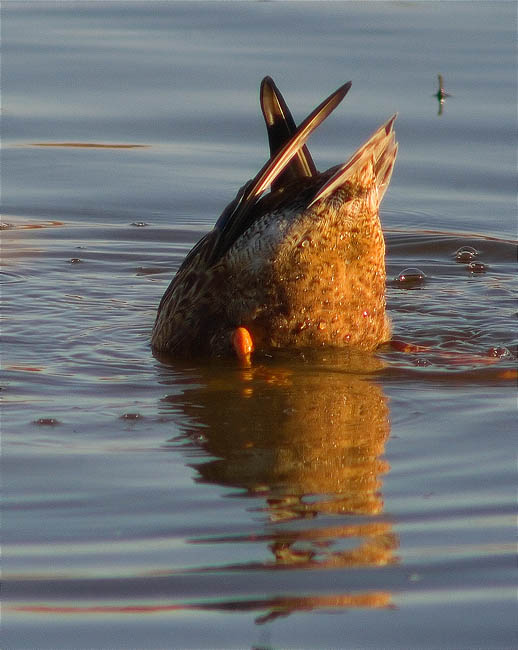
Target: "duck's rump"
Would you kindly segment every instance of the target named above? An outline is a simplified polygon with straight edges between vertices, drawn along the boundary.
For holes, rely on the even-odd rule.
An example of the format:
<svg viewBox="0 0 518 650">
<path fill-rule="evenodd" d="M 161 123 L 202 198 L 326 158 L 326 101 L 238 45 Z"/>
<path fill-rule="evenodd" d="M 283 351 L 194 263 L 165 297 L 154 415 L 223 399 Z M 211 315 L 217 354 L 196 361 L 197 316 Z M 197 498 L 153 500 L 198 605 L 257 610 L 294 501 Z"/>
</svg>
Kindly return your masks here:
<svg viewBox="0 0 518 650">
<path fill-rule="evenodd" d="M 232 280 L 227 284 L 231 288 L 224 301 L 225 320 L 231 327 L 244 326 L 249 330 L 257 348 L 276 348 L 353 345 L 370 350 L 389 338 L 390 330 L 385 313 L 385 246 L 377 209 L 373 211 L 367 194 L 349 197 L 347 187 L 333 193 L 332 199 L 302 211 L 285 209 L 263 216 L 230 249 L 222 265 L 223 275 Z"/>
</svg>

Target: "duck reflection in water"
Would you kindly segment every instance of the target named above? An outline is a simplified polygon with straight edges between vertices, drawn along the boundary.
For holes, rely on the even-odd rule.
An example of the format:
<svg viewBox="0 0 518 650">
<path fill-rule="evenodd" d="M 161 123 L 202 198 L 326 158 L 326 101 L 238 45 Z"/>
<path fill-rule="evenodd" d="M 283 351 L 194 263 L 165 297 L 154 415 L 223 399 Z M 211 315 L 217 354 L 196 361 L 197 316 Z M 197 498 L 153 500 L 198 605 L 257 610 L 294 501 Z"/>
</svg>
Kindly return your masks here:
<svg viewBox="0 0 518 650">
<path fill-rule="evenodd" d="M 395 562 L 394 552 L 399 544 L 389 522 L 382 520 L 383 502 L 381 491 L 382 477 L 390 468 L 382 457 L 390 430 L 388 405 L 381 388 L 359 372 L 375 371 L 381 362 L 365 353 L 354 359 L 351 353 L 335 351 L 332 355 L 325 353 L 325 363 L 314 353 L 309 363 L 284 359 L 266 366 L 244 369 L 207 367 L 190 376 L 197 385 L 181 394 L 164 397 L 164 407 L 183 413 L 185 434 L 178 441 L 188 448 L 202 449 L 211 459 L 193 463 L 199 481 L 241 489 L 252 499 L 251 507 L 264 515 L 264 532 L 252 538 L 226 536 L 210 542 L 240 543 L 265 541 L 271 552 L 271 561 L 262 564 L 226 566 L 222 569 L 312 569 L 385 566 Z M 390 606 L 390 593 L 375 590 L 367 592 L 322 594 L 269 601 L 253 607 L 270 609 L 259 622 L 300 609 Z M 246 605 L 240 600 L 237 609 Z"/>
</svg>

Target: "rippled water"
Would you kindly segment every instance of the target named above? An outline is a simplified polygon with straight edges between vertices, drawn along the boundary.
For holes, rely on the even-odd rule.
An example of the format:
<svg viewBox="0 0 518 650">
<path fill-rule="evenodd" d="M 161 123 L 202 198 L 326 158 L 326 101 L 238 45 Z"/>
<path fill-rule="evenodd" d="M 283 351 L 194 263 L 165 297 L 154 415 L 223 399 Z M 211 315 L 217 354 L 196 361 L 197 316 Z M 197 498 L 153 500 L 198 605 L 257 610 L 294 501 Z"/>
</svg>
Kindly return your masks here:
<svg viewBox="0 0 518 650">
<path fill-rule="evenodd" d="M 515 12 L 514 3 L 3 3 L 3 185 L 2 278 L 3 322 L 4 648 L 509 648 L 517 645 L 515 555 L 516 287 L 515 148 L 516 143 Z M 275 77 L 298 121 L 341 82 L 354 81 L 349 96 L 309 143 L 320 169 L 341 161 L 387 117 L 398 110 L 399 159 L 381 212 L 387 240 L 388 300 L 397 346 L 368 357 L 341 352 L 278 356 L 244 371 L 229 363 L 167 365 L 152 357 L 149 336 L 159 298 L 191 245 L 211 227 L 224 206 L 266 160 L 266 140 L 258 109 L 258 84 L 265 73 Z M 434 95 L 439 71 L 451 96 L 440 107 Z M 477 252 L 473 258 L 455 254 L 467 245 Z"/>
</svg>

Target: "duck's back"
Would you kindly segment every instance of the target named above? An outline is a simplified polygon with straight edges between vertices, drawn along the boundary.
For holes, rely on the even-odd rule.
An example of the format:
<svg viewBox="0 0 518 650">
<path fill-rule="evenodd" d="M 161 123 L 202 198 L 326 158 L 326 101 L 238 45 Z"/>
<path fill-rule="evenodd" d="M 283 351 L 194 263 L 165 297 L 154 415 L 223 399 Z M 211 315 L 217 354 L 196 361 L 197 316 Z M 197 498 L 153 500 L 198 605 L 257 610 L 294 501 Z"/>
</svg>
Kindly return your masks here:
<svg viewBox="0 0 518 650">
<path fill-rule="evenodd" d="M 385 245 L 378 214 L 377 190 L 372 172 L 370 182 L 363 181 L 363 186 L 347 183 L 329 197 L 305 209 L 299 199 L 293 204 L 283 205 L 260 219 L 237 241 L 224 260 L 227 277 L 233 277 L 232 290 L 227 299 L 230 321 L 248 328 L 257 348 L 278 348 L 352 345 L 371 350 L 390 337 L 389 322 L 385 312 Z"/>
</svg>

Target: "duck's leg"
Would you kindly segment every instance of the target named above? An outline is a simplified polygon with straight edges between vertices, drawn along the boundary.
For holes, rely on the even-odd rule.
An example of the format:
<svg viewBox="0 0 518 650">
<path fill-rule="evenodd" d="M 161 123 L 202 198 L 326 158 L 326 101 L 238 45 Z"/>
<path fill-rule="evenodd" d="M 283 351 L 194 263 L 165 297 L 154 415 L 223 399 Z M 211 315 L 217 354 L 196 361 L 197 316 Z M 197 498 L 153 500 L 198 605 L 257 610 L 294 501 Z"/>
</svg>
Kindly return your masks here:
<svg viewBox="0 0 518 650">
<path fill-rule="evenodd" d="M 239 361 L 243 366 L 248 367 L 251 365 L 251 355 L 254 349 L 253 339 L 249 331 L 244 327 L 239 327 L 232 331 L 231 338 L 232 345 Z"/>
</svg>

